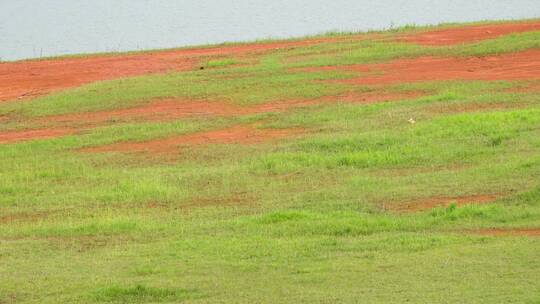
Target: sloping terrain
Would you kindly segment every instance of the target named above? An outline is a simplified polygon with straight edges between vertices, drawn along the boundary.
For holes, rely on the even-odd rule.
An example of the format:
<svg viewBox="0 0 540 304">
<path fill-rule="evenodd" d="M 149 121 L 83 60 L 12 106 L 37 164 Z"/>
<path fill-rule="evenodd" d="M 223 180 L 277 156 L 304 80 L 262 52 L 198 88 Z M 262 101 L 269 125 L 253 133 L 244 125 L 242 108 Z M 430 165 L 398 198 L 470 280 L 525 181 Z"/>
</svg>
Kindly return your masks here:
<svg viewBox="0 0 540 304">
<path fill-rule="evenodd" d="M 372 33 L 339 34 L 303 39 L 124 54 L 108 54 L 0 63 L 0 303 L 457 303 L 537 303 L 540 297 L 540 20 L 401 29 Z"/>
</svg>

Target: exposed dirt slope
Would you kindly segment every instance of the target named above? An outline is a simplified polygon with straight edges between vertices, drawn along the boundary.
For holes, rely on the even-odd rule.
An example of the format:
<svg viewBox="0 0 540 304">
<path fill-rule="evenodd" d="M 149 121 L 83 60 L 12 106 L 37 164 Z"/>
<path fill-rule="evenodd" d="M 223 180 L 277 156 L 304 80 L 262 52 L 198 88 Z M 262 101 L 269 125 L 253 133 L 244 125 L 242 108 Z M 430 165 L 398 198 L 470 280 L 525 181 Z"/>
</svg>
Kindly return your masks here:
<svg viewBox="0 0 540 304">
<path fill-rule="evenodd" d="M 343 81 L 343 82 L 365 85 L 397 84 L 426 81 L 449 80 L 482 80 L 486 81 L 499 80 L 535 80 L 540 79 L 540 50 L 534 49 L 525 51 L 497 56 L 475 57 L 425 57 L 395 60 L 389 63 L 345 66 L 337 67 L 324 67 L 319 69 L 328 70 L 342 70 L 359 72 L 361 76 Z"/>
<path fill-rule="evenodd" d="M 536 21 L 534 22 L 510 23 L 459 27 L 453 28 L 419 33 L 398 38 L 397 40 L 415 43 L 423 45 L 429 45 L 433 46 L 442 45 L 450 45 L 464 43 L 476 42 L 487 39 L 491 39 L 510 34 L 531 31 L 536 31 L 540 30 L 540 21 Z"/>
<path fill-rule="evenodd" d="M 59 90 L 78 86 L 92 82 L 153 73 L 163 73 L 169 71 L 180 71 L 193 69 L 194 65 L 198 62 L 197 58 L 209 56 L 235 55 L 309 45 L 338 40 L 343 38 L 330 38 L 310 39 L 299 41 L 289 41 L 253 44 L 195 49 L 158 51 L 153 53 L 109 55 L 98 55 L 82 58 L 69 58 L 0 63 L 0 101 L 35 97 Z"/>
</svg>

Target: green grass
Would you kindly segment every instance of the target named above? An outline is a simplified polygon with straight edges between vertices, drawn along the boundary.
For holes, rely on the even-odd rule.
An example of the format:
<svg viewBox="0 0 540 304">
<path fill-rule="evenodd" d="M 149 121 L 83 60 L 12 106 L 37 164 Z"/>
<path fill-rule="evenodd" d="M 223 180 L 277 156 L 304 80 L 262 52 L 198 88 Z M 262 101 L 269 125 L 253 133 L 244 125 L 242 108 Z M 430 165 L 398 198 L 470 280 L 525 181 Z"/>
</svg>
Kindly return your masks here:
<svg viewBox="0 0 540 304">
<path fill-rule="evenodd" d="M 537 81 L 452 81 L 395 84 L 381 89 L 391 92 L 425 92 L 423 96 L 406 100 L 371 104 L 329 102 L 285 111 L 217 117 L 197 116 L 168 121 L 110 121 L 68 136 L 0 145 L 0 303 L 461 303 L 538 303 L 540 299 L 540 241 L 532 236 L 493 236 L 471 233 L 483 229 L 540 228 L 540 99 L 538 93 L 512 91 Z M 250 106 L 258 104 L 320 98 L 356 92 L 379 92 L 381 87 L 355 86 L 339 82 L 357 74 L 331 71 L 309 71 L 308 67 L 384 62 L 397 58 L 424 56 L 483 56 L 540 48 L 538 32 L 511 35 L 472 44 L 444 47 L 425 47 L 392 42 L 393 35 L 429 29 L 411 27 L 380 33 L 386 40 L 361 40 L 359 34 L 340 34 L 338 41 L 251 54 L 245 58 L 221 57 L 201 58 L 202 70 L 143 76 L 99 82 L 25 101 L 0 104 L 1 131 L 54 127 L 76 127 L 80 125 L 42 120 L 45 116 L 132 107 L 146 104 L 157 98 L 174 97 L 180 102 L 195 100 Z M 149 140 L 249 124 L 261 129 L 304 128 L 304 134 L 258 144 L 218 144 L 186 146 L 166 154 L 84 152 L 80 149 L 117 143 Z M 492 194 L 498 199 L 487 204 L 441 206 L 416 212 L 396 212 L 401 207 L 440 198 L 466 197 Z"/>
<path fill-rule="evenodd" d="M 177 290 L 172 290 L 156 288 L 149 288 L 142 285 L 138 285 L 131 288 L 111 287 L 99 289 L 95 293 L 95 299 L 101 302 L 120 303 L 146 303 L 151 302 L 155 303 L 177 301 L 182 301 L 188 299 L 191 291 Z"/>
</svg>

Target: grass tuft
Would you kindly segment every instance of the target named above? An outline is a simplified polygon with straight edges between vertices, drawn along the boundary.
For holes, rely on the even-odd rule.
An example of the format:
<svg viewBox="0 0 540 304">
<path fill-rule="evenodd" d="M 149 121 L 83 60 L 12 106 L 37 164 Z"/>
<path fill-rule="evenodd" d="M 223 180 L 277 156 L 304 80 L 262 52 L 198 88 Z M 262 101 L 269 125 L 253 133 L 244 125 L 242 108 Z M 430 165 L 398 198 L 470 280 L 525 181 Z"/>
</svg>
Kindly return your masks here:
<svg viewBox="0 0 540 304">
<path fill-rule="evenodd" d="M 96 300 L 100 302 L 111 303 L 144 303 L 181 302 L 193 298 L 199 293 L 193 290 L 175 289 L 155 288 L 142 285 L 135 285 L 137 286 L 127 288 L 116 286 L 103 288 L 94 292 L 93 297 Z"/>
</svg>

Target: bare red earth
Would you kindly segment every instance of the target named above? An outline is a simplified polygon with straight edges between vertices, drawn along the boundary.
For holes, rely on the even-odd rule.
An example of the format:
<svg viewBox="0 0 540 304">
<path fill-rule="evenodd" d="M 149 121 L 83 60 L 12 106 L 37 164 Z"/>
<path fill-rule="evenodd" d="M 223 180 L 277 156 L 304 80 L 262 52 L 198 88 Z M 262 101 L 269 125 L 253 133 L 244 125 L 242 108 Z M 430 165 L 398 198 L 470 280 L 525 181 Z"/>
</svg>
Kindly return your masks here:
<svg viewBox="0 0 540 304">
<path fill-rule="evenodd" d="M 160 100 L 141 106 L 131 108 L 106 111 L 79 113 L 51 116 L 40 118 L 37 122 L 44 124 L 53 124 L 56 128 L 50 128 L 33 130 L 13 131 L 0 132 L 0 144 L 6 144 L 37 139 L 59 137 L 80 132 L 109 122 L 114 123 L 138 121 L 163 121 L 179 119 L 179 118 L 193 116 L 231 116 L 253 114 L 258 113 L 281 112 L 294 107 L 302 107 L 319 103 L 319 101 L 313 100 L 296 100 L 285 102 L 276 102 L 251 106 L 238 106 L 233 104 L 220 102 L 186 101 L 172 99 L 170 100 Z"/>
<path fill-rule="evenodd" d="M 396 60 L 389 63 L 380 64 L 354 65 L 342 67 L 324 67 L 323 70 L 343 70 L 359 72 L 362 76 L 344 81 L 344 82 L 364 85 L 408 83 L 426 81 L 449 80 L 482 80 L 486 81 L 501 80 L 540 80 L 540 50 L 533 49 L 516 53 L 505 54 L 500 56 L 472 57 L 425 57 Z"/>
<path fill-rule="evenodd" d="M 0 63 L 0 101 L 28 98 L 44 95 L 51 92 L 74 87 L 97 81 L 154 73 L 163 73 L 169 71 L 180 71 L 193 69 L 199 58 L 207 56 L 239 55 L 243 54 L 310 45 L 344 39 L 339 37 L 331 38 L 310 39 L 299 41 L 290 41 L 207 48 L 163 51 L 153 53 L 120 55 L 93 56 L 84 58 L 71 58 Z"/>
<path fill-rule="evenodd" d="M 491 39 L 514 33 L 520 33 L 530 31 L 536 31 L 540 30 L 540 22 L 511 23 L 484 25 L 459 27 L 419 33 L 398 38 L 399 41 L 403 41 L 415 43 L 423 45 L 430 45 L 434 46 L 441 45 L 449 45 L 472 42 L 475 42 L 487 39 Z"/>
<path fill-rule="evenodd" d="M 497 195 L 475 195 L 471 196 L 449 197 L 435 197 L 399 204 L 395 206 L 390 206 L 390 210 L 401 212 L 414 212 L 432 209 L 438 207 L 445 207 L 451 204 L 451 203 L 455 203 L 457 206 L 461 206 L 469 204 L 484 204 L 492 202 L 497 199 Z"/>
<path fill-rule="evenodd" d="M 254 144 L 285 137 L 295 134 L 298 134 L 302 131 L 298 129 L 257 129 L 251 126 L 239 125 L 220 130 L 200 132 L 186 135 L 174 136 L 158 139 L 142 142 L 127 142 L 85 149 L 81 151 L 90 152 L 138 152 L 163 153 L 177 151 L 183 146 L 187 146 L 211 144 Z"/>
<path fill-rule="evenodd" d="M 422 92 L 411 91 L 399 92 L 387 92 L 382 87 L 373 91 L 362 93 L 349 92 L 338 96 L 328 96 L 317 99 L 281 101 L 249 106 L 240 106 L 229 103 L 204 101 L 195 101 L 176 99 L 159 100 L 140 106 L 115 110 L 67 114 L 42 117 L 35 122 L 41 124 L 54 125 L 55 129 L 48 129 L 0 132 L 0 144 L 4 144 L 35 139 L 57 137 L 80 132 L 103 124 L 139 121 L 165 121 L 179 119 L 184 117 L 203 116 L 232 116 L 286 111 L 292 108 L 306 107 L 319 104 L 341 102 L 366 104 L 370 103 L 414 98 L 426 94 Z"/>
<path fill-rule="evenodd" d="M 60 136 L 108 122 L 172 120 L 188 116 L 204 115 L 215 116 L 227 116 L 280 111 L 284 111 L 292 107 L 298 107 L 330 102 L 368 103 L 413 98 L 424 94 L 419 92 L 385 92 L 384 85 L 389 84 L 425 81 L 458 79 L 467 80 L 540 80 L 540 50 L 529 50 L 523 52 L 478 58 L 448 58 L 426 57 L 397 60 L 385 64 L 357 65 L 342 67 L 324 67 L 328 70 L 343 69 L 362 73 L 359 77 L 345 81 L 350 83 L 366 85 L 374 85 L 379 88 L 372 92 L 360 93 L 346 93 L 342 95 L 325 97 L 315 100 L 284 101 L 252 106 L 242 107 L 227 103 L 198 101 L 159 100 L 143 106 L 117 110 L 52 116 L 40 119 L 39 125 L 55 126 L 54 128 L 22 131 L 11 131 L 0 133 L 0 143 L 11 143 L 26 140 Z M 0 63 L 0 101 L 18 98 L 28 98 L 95 81 L 152 73 L 160 73 L 173 70 L 191 70 L 201 56 L 239 55 L 258 52 L 309 45 L 343 39 L 338 37 L 306 40 L 184 50 L 175 50 L 133 55 L 97 56 L 85 58 L 76 58 L 8 63 Z M 501 34 L 535 28 L 539 23 L 502 24 L 493 26 Z M 459 29 L 451 29 L 436 32 L 441 35 L 457 35 Z M 472 27 L 473 32 L 483 27 Z M 0 117 L 0 121 L 9 120 L 5 117 Z"/>
<path fill-rule="evenodd" d="M 239 55 L 248 53 L 303 46 L 354 38 L 348 37 L 331 37 L 296 41 L 277 42 L 206 48 L 163 51 L 152 53 L 108 56 L 93 56 L 85 58 L 72 58 L 17 62 L 0 64 L 0 101 L 35 97 L 59 90 L 78 86 L 95 81 L 106 80 L 152 73 L 161 73 L 174 70 L 188 70 L 193 68 L 199 57 L 206 56 Z M 491 25 L 462 27 L 417 34 L 400 38 L 404 40 L 424 44 L 449 44 L 481 40 L 507 34 L 527 31 L 540 30 L 540 22 L 531 22 L 527 23 L 511 23 Z"/>
<path fill-rule="evenodd" d="M 37 129 L 35 130 L 11 131 L 0 133 L 0 144 L 16 143 L 17 142 L 30 140 L 37 139 L 41 139 L 57 137 L 66 135 L 75 132 L 71 129 Z"/>
<path fill-rule="evenodd" d="M 194 60 L 190 58 L 175 57 L 163 54 L 110 56 L 100 57 L 78 58 L 6 63 L 0 64 L 0 101 L 4 101 L 14 99 L 29 98 L 46 94 L 55 91 L 67 88 L 79 86 L 88 83 L 101 80 L 107 80 L 150 73 L 161 73 L 173 70 L 188 70 L 193 68 Z"/>
</svg>

